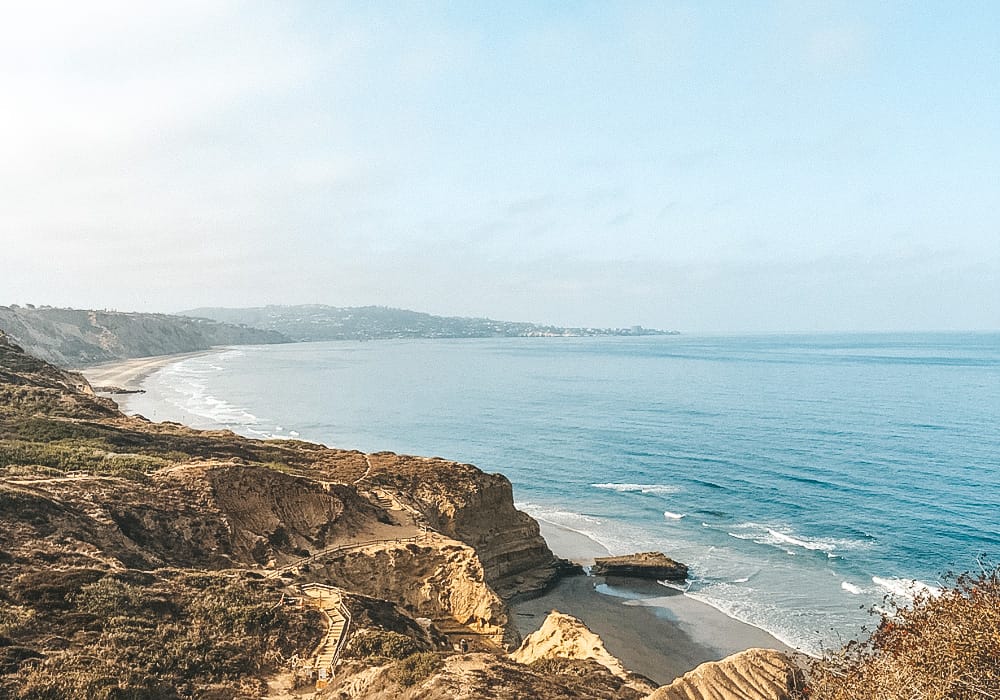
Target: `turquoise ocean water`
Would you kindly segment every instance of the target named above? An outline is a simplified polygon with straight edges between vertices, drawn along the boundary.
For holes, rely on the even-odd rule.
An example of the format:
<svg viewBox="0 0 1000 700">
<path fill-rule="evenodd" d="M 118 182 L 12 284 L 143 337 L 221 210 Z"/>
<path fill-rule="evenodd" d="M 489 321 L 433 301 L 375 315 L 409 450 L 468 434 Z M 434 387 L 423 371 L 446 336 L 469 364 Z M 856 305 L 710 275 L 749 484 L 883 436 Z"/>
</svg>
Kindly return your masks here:
<svg viewBox="0 0 1000 700">
<path fill-rule="evenodd" d="M 518 505 L 537 517 L 584 533 L 616 553 L 657 548 L 691 565 L 694 577 L 687 593 L 809 652 L 854 636 L 871 619 L 866 610 L 890 592 L 902 597 L 924 586 L 939 586 L 943 571 L 976 568 L 980 555 L 1000 556 L 1000 334 L 915 334 L 737 337 L 439 340 L 311 343 L 231 349 L 172 363 L 146 380 L 147 394 L 129 398 L 127 408 L 156 420 L 176 419 L 201 427 L 226 427 L 250 436 L 296 437 L 344 448 L 443 456 L 506 474 L 512 480 Z"/>
</svg>

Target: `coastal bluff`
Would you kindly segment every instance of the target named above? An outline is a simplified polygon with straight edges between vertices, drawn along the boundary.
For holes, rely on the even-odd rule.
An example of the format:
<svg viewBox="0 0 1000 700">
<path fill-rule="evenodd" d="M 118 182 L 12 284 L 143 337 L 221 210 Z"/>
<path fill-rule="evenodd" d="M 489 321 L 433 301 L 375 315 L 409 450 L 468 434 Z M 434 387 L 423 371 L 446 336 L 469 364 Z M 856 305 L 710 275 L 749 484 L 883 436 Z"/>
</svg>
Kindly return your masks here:
<svg viewBox="0 0 1000 700">
<path fill-rule="evenodd" d="M 61 367 L 77 368 L 88 365 L 125 359 L 201 351 L 217 346 L 284 343 L 290 341 L 279 332 L 202 319 L 163 314 L 10 305 L 0 307 L 0 328 L 31 354 Z"/>
<path fill-rule="evenodd" d="M 552 554 L 533 519 L 515 508 L 508 479 L 444 459 L 336 449 L 301 441 L 249 439 L 227 431 L 205 431 L 123 415 L 111 399 L 96 396 L 84 378 L 31 356 L 0 332 L 0 532 L 0 696 L 14 699 L 107 697 L 107 690 L 147 698 L 457 698 L 645 698 L 658 691 L 649 681 L 628 671 L 580 621 L 553 614 L 525 644 L 511 620 L 510 600 L 539 591 L 576 569 Z"/>
<path fill-rule="evenodd" d="M 682 581 L 686 580 L 689 570 L 687 565 L 673 560 L 660 552 L 646 552 L 627 555 L 595 558 L 594 563 L 591 569 L 591 574 L 597 576 L 638 578 L 655 580 Z"/>
</svg>

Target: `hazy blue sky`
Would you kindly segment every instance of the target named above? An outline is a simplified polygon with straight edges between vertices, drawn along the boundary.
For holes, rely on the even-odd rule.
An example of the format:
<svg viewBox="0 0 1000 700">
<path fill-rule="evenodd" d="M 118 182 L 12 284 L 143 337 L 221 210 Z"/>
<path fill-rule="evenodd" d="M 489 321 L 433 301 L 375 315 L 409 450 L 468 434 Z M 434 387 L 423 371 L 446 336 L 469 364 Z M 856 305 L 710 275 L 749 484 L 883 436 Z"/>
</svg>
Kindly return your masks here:
<svg viewBox="0 0 1000 700">
<path fill-rule="evenodd" d="M 195 306 L 319 302 L 337 305 L 384 304 L 453 315 L 478 315 L 579 325 L 643 325 L 707 331 L 1000 328 L 1000 2 L 707 2 L 214 3 L 170 1 L 158 7 L 145 3 L 8 4 L 0 17 L 0 234 L 3 238 L 0 301 L 167 311 Z"/>
</svg>

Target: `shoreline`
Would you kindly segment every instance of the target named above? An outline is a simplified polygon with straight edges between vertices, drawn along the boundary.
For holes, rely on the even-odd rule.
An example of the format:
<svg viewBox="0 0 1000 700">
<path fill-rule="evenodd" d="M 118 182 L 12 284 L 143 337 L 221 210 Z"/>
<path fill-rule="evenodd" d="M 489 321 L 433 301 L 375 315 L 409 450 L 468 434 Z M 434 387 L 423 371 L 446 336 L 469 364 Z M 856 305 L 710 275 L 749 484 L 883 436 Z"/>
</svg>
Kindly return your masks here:
<svg viewBox="0 0 1000 700">
<path fill-rule="evenodd" d="M 113 386 L 133 390 L 141 389 L 142 381 L 158 370 L 170 364 L 189 358 L 212 354 L 224 348 L 220 347 L 190 352 L 119 360 L 78 368 L 74 370 L 85 377 L 92 386 Z"/>
<path fill-rule="evenodd" d="M 761 647 L 792 653 L 799 653 L 765 630 L 738 620 L 707 604 L 655 582 L 636 579 L 610 578 L 586 575 L 564 578 L 542 596 L 513 604 L 511 609 L 515 624 L 523 636 L 538 628 L 549 611 L 555 609 L 578 618 L 603 639 L 610 653 L 620 659 L 626 668 L 646 676 L 660 684 L 666 684 L 707 661 L 716 661 L 748 648 Z M 593 558 L 610 554 L 604 546 L 583 534 L 536 517 L 545 540 L 556 555 L 586 566 L 593 565 Z"/>
<path fill-rule="evenodd" d="M 602 638 L 611 653 L 620 659 L 625 667 L 648 677 L 660 684 L 668 683 L 706 661 L 714 661 L 751 647 L 762 647 L 788 651 L 792 649 L 764 630 L 735 619 L 709 605 L 651 581 L 617 579 L 609 582 L 602 577 L 574 576 L 560 581 L 551 589 L 539 597 L 510 605 L 513 621 L 522 636 L 535 631 L 552 608 L 577 617 Z M 109 362 L 77 370 L 93 385 L 139 389 L 147 377 L 165 366 L 189 358 L 212 354 L 225 349 L 220 347 L 207 350 Z M 542 536 L 556 555 L 590 567 L 595 557 L 612 555 L 607 548 L 583 533 L 533 516 L 539 524 Z M 127 405 L 130 395 L 112 396 L 123 412 L 131 414 Z"/>
</svg>

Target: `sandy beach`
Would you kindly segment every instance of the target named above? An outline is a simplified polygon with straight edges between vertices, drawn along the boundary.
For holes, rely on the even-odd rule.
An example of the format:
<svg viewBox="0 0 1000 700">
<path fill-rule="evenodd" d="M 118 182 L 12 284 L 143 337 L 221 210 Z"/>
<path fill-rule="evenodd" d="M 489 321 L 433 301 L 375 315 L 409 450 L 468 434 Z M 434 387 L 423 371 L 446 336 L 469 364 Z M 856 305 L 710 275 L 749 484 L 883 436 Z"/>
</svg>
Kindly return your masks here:
<svg viewBox="0 0 1000 700">
<path fill-rule="evenodd" d="M 132 390 L 139 389 L 143 379 L 158 369 L 173 362 L 186 358 L 209 354 L 216 350 L 192 352 L 131 359 L 100 364 L 82 368 L 78 370 L 94 387 L 117 387 Z"/>
<path fill-rule="evenodd" d="M 791 651 L 788 647 L 765 631 L 733 619 L 712 607 L 656 583 L 632 579 L 611 579 L 589 576 L 577 576 L 562 580 L 551 590 L 540 597 L 513 605 L 515 623 L 523 636 L 540 626 L 549 611 L 555 609 L 580 619 L 603 639 L 608 650 L 620 659 L 626 667 L 664 685 L 703 662 L 715 660 L 748 648 L 761 647 Z M 608 554 L 605 548 L 581 534 L 540 520 L 542 534 L 556 554 L 585 565 L 591 564 L 594 557 Z"/>
</svg>

